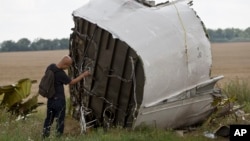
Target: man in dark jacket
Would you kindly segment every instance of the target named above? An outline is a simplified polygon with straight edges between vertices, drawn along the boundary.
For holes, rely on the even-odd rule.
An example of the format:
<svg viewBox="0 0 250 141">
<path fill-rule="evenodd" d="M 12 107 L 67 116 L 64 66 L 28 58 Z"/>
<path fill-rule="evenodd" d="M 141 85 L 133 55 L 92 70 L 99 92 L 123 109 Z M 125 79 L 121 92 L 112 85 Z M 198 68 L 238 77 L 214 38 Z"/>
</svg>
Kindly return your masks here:
<svg viewBox="0 0 250 141">
<path fill-rule="evenodd" d="M 55 90 L 55 94 L 52 98 L 48 98 L 47 105 L 47 114 L 46 118 L 44 122 L 43 131 L 43 135 L 42 133 L 43 138 L 48 137 L 50 134 L 50 129 L 52 124 L 54 120 L 54 118 L 56 118 L 57 126 L 56 124 L 57 136 L 58 136 L 62 135 L 64 130 L 64 123 L 66 107 L 66 103 L 64 89 L 64 85 L 68 85 L 67 84 L 71 85 L 75 84 L 84 78 L 90 75 L 89 71 L 86 71 L 82 73 L 77 77 L 73 79 L 69 78 L 67 74 L 66 74 L 64 70 L 68 68 L 72 65 L 72 60 L 70 56 L 65 56 L 56 64 L 51 64 L 46 68 L 48 69 L 52 69 L 55 73 L 55 80 L 54 84 Z"/>
</svg>

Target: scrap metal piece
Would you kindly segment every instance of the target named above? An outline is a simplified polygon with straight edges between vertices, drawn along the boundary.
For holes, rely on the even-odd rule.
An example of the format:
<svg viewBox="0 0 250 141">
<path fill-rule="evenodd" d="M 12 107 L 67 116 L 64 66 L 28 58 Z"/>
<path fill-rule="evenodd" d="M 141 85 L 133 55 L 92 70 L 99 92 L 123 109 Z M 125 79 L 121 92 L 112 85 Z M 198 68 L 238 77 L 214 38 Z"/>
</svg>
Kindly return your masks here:
<svg viewBox="0 0 250 141">
<path fill-rule="evenodd" d="M 35 109 L 39 106 L 43 104 L 38 102 L 38 94 L 36 95 L 30 95 L 31 88 L 32 84 L 38 82 L 35 80 L 31 80 L 28 78 L 23 78 L 25 79 L 21 79 L 16 83 L 10 85 L 0 86 L 0 94 L 3 94 L 3 98 L 0 105 L 1 105 L 1 107 L 7 108 L 8 111 L 15 115 L 24 117 L 29 114 Z"/>
</svg>

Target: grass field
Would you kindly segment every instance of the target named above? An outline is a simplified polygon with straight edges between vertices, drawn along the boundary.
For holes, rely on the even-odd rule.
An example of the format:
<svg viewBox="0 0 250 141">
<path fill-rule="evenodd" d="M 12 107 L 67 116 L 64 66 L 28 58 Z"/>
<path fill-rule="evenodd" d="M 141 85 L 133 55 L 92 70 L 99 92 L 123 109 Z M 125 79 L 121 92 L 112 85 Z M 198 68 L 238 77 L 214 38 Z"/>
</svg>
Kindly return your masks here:
<svg viewBox="0 0 250 141">
<path fill-rule="evenodd" d="M 62 56 L 68 54 L 68 50 L 60 50 L 58 51 L 49 51 L 27 52 L 0 53 L 0 85 L 8 85 L 14 83 L 20 79 L 25 78 L 29 78 L 33 80 L 37 80 L 39 82 L 42 76 L 47 65 L 51 63 L 56 63 L 60 60 Z M 245 43 L 220 43 L 212 44 L 212 49 L 213 61 L 212 68 L 211 72 L 212 76 L 224 75 L 224 79 L 219 81 L 219 84 L 223 84 L 229 81 L 237 78 L 241 80 L 250 79 L 250 42 Z M 73 130 L 79 130 L 79 124 L 72 120 L 66 120 L 65 132 L 69 133 Z M 34 83 L 32 87 L 31 93 L 34 94 L 38 91 L 38 83 Z M 45 116 L 43 110 L 45 106 L 40 107 L 40 112 L 39 114 L 42 120 Z M 45 98 L 39 97 L 39 101 L 45 102 Z M 36 128 L 42 128 L 42 123 L 39 123 L 39 125 L 36 125 Z M 66 94 L 69 95 L 68 88 L 66 87 Z"/>
</svg>

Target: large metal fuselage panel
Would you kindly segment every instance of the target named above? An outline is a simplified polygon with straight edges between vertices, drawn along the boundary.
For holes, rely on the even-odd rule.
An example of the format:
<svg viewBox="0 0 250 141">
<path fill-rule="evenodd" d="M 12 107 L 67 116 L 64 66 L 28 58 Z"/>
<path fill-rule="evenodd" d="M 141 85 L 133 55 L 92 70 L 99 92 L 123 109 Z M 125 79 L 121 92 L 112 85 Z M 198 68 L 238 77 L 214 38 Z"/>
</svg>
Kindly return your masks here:
<svg viewBox="0 0 250 141">
<path fill-rule="evenodd" d="M 127 127 L 131 127 L 137 109 L 142 102 L 144 82 L 145 80 L 142 63 L 135 51 L 124 42 L 118 39 L 113 38 L 112 34 L 94 24 L 93 24 L 82 18 L 74 17 L 75 25 L 70 40 L 70 55 L 73 59 L 73 64 L 70 70 L 70 76 L 75 77 L 85 70 L 91 70 L 92 76 L 84 79 L 82 82 L 70 88 L 71 98 L 71 102 L 75 107 L 74 111 L 75 117 L 79 118 L 79 107 L 82 106 L 92 110 L 92 115 L 90 119 L 94 118 L 98 119 L 99 124 L 103 125 L 105 121 L 109 120 L 112 124 Z M 136 87 L 133 87 L 136 81 Z"/>
</svg>

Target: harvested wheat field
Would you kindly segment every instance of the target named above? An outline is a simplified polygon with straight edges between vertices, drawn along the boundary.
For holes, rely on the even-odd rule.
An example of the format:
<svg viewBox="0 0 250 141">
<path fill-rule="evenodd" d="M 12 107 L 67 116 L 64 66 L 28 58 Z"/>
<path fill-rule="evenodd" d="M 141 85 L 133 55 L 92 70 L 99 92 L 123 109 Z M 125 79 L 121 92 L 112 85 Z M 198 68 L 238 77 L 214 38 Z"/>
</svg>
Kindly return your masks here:
<svg viewBox="0 0 250 141">
<path fill-rule="evenodd" d="M 57 63 L 63 56 L 68 54 L 69 50 L 60 50 L 58 51 L 44 51 L 24 52 L 18 52 L 0 53 L 0 86 L 12 84 L 23 78 L 29 78 L 32 80 L 37 80 L 37 83 L 32 84 L 31 94 L 36 94 L 36 93 L 38 89 L 38 85 L 43 74 L 48 64 L 53 63 Z M 39 96 L 39 101 L 43 102 L 47 101 L 45 99 Z"/>
<path fill-rule="evenodd" d="M 20 79 L 25 78 L 29 78 L 33 80 L 37 80 L 39 82 L 42 76 L 47 65 L 51 63 L 56 63 L 60 60 L 63 55 L 66 55 L 70 52 L 67 50 L 60 50 L 58 51 L 46 51 L 24 52 L 20 52 L 0 53 L 0 85 L 6 85 L 14 83 Z M 246 79 L 250 78 L 250 42 L 242 42 L 240 43 L 216 43 L 212 44 L 212 52 L 213 58 L 212 73 L 211 71 L 212 76 L 224 75 L 224 79 L 219 81 L 220 84 L 237 78 L 242 79 Z M 36 93 L 38 87 L 38 83 L 33 84 L 31 92 Z M 45 101 L 41 97 L 40 100 Z M 69 94 L 67 90 L 66 89 L 66 93 Z"/>
<path fill-rule="evenodd" d="M 228 82 L 235 79 L 246 80 L 250 79 L 250 42 L 242 42 L 238 43 L 216 43 L 212 44 L 212 53 L 213 57 L 212 72 L 212 76 L 223 75 L 224 79 L 219 81 L 219 84 L 224 84 L 222 83 Z"/>
</svg>

